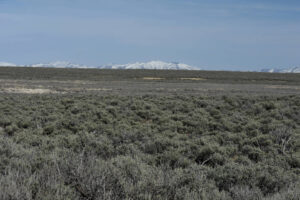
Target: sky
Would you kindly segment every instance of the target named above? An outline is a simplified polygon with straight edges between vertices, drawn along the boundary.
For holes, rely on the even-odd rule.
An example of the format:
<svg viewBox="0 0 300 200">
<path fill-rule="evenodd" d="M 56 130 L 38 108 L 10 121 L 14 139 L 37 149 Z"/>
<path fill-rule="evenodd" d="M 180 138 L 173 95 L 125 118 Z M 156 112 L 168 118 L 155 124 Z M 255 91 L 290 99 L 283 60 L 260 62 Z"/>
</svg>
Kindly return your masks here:
<svg viewBox="0 0 300 200">
<path fill-rule="evenodd" d="M 264 68 L 281 68 L 295 66 L 300 66 L 300 0 L 294 0 L 155 0 L 0 0 L 0 62 L 12 62 L 20 65 L 51 62 L 56 61 L 69 61 L 75 63 L 96 66 L 108 64 L 120 64 L 158 60 L 169 62 L 181 62 L 193 66 L 214 70 L 258 70 Z"/>
</svg>

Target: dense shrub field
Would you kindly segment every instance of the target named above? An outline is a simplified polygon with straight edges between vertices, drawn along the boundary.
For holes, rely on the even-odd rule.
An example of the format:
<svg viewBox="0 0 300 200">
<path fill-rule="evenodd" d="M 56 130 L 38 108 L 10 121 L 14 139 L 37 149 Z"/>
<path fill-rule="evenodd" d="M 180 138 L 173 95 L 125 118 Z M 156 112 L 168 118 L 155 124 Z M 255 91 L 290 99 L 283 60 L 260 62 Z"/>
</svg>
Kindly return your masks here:
<svg viewBox="0 0 300 200">
<path fill-rule="evenodd" d="M 93 200 L 100 199 L 212 199 L 256 200 L 263 199 L 300 199 L 300 97 L 296 95 L 292 96 L 248 96 L 244 95 L 202 96 L 157 96 L 153 95 L 133 96 L 69 95 L 35 95 L 1 94 L 0 99 L 0 199 L 24 200 L 35 199 L 86 199 Z"/>
</svg>

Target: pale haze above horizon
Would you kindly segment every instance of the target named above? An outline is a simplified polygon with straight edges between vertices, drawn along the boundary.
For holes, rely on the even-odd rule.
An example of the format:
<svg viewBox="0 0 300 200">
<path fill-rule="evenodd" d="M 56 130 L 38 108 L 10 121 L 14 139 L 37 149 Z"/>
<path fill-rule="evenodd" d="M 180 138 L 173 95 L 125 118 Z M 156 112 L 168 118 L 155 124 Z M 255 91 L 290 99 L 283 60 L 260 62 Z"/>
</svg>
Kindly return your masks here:
<svg viewBox="0 0 300 200">
<path fill-rule="evenodd" d="M 0 62 L 8 62 L 20 65 L 58 61 L 69 61 L 75 63 L 95 66 L 109 64 L 119 64 L 159 60 L 167 62 L 178 62 L 210 70 L 257 70 L 265 68 L 282 68 L 296 66 L 300 66 L 300 1 L 292 0 L 202 0 L 112 0 L 108 1 L 100 0 L 0 0 Z"/>
</svg>

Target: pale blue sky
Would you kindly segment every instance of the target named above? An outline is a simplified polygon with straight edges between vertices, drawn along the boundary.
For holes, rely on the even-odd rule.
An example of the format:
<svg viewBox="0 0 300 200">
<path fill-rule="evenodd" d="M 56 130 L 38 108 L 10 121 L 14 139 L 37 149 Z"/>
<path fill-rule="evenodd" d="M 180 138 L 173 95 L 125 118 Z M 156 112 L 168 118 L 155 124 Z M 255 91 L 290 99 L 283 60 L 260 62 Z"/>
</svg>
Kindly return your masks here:
<svg viewBox="0 0 300 200">
<path fill-rule="evenodd" d="M 81 64 L 96 65 L 115 63 L 126 63 L 140 61 L 160 60 L 165 61 L 176 61 L 208 69 L 247 70 L 254 70 L 269 67 L 281 67 L 300 66 L 300 0 L 294 0 L 194 0 L 55 0 L 0 0 L 0 62 L 4 61 L 19 64 L 29 64 L 62 60 Z"/>
</svg>

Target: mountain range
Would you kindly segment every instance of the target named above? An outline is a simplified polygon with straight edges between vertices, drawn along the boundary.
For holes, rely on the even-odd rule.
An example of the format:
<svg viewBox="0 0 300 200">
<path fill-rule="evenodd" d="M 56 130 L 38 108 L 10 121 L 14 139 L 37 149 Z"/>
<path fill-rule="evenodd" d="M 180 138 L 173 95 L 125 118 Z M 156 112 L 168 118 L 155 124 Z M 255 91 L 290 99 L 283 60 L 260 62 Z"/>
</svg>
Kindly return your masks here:
<svg viewBox="0 0 300 200">
<path fill-rule="evenodd" d="M 59 61 L 55 62 L 47 63 L 43 63 L 28 65 L 22 65 L 20 66 L 27 67 L 38 67 L 59 68 L 87 68 L 108 69 L 147 69 L 168 70 L 201 70 L 201 68 L 191 66 L 186 64 L 175 62 L 152 61 L 148 62 L 140 62 L 125 64 L 116 64 L 97 66 L 91 66 L 76 64 L 70 62 L 62 61 Z M 293 67 L 289 68 L 281 69 L 272 68 L 268 69 L 263 69 L 256 72 L 259 72 L 280 73 L 300 73 L 300 67 Z M 21 65 L 16 65 L 12 63 L 4 62 L 0 62 L 0 66 L 19 66 Z"/>
<path fill-rule="evenodd" d="M 147 69 L 168 70 L 200 70 L 200 69 L 186 64 L 175 62 L 152 61 L 148 62 L 140 62 L 125 64 L 117 64 L 98 66 L 91 66 L 76 64 L 71 63 L 71 62 L 62 61 L 59 61 L 55 62 L 47 63 L 43 63 L 28 65 L 24 65 L 22 66 L 31 67 L 38 67 L 59 68 L 88 68 L 109 69 Z M 0 66 L 17 66 L 17 65 L 10 63 L 4 62 L 0 62 Z"/>
</svg>

